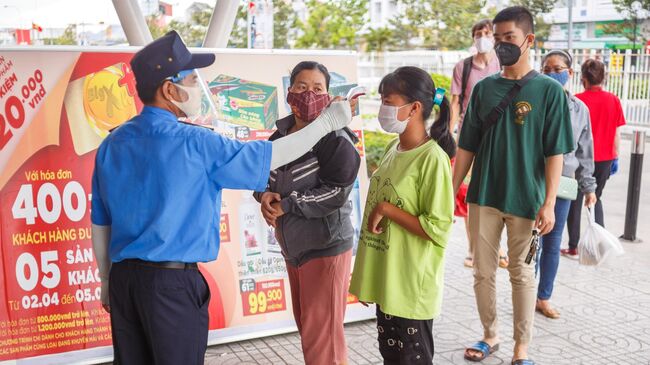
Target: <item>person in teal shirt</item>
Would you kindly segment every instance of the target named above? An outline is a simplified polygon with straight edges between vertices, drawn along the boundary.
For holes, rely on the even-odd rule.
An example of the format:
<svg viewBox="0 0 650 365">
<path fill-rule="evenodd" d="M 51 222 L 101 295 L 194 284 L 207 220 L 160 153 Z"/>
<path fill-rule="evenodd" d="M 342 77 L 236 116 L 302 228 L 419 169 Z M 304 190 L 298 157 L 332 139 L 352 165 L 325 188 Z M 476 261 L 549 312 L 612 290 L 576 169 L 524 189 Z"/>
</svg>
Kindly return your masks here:
<svg viewBox="0 0 650 365">
<path fill-rule="evenodd" d="M 379 348 L 385 364 L 432 364 L 433 354 L 432 320 L 439 315 L 442 301 L 444 266 L 444 252 L 452 225 L 454 205 L 450 159 L 455 153 L 455 142 L 449 131 L 450 105 L 442 89 L 436 89 L 431 77 L 424 70 L 414 67 L 401 67 L 383 78 L 379 86 L 382 102 L 378 116 L 381 127 L 389 133 L 398 133 L 399 137 L 389 144 L 377 170 L 371 177 L 361 235 L 349 291 L 363 303 L 375 303 L 377 307 L 377 321 Z M 435 105 L 439 106 L 438 116 L 428 132 L 425 125 Z"/>
</svg>

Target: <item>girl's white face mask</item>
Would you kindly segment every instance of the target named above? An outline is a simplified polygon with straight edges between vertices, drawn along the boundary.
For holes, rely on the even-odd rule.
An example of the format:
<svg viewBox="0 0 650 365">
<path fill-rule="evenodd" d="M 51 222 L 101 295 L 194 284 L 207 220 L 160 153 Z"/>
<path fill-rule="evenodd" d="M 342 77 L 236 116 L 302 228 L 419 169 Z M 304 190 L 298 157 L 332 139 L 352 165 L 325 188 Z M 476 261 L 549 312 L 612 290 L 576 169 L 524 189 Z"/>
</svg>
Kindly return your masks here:
<svg viewBox="0 0 650 365">
<path fill-rule="evenodd" d="M 397 116 L 398 112 L 400 108 L 413 104 L 409 103 L 398 107 L 394 106 L 386 105 L 382 103 L 379 110 L 378 118 L 381 128 L 385 131 L 389 133 L 393 133 L 402 134 L 405 130 L 407 126 L 410 119 L 410 115 L 405 121 L 400 121 Z"/>
<path fill-rule="evenodd" d="M 174 83 L 174 86 L 183 91 L 187 94 L 188 98 L 186 101 L 179 102 L 172 99 L 171 102 L 175 105 L 182 111 L 186 114 L 187 118 L 194 118 L 200 115 L 201 111 L 202 101 L 202 89 L 200 85 L 190 87 Z"/>
</svg>

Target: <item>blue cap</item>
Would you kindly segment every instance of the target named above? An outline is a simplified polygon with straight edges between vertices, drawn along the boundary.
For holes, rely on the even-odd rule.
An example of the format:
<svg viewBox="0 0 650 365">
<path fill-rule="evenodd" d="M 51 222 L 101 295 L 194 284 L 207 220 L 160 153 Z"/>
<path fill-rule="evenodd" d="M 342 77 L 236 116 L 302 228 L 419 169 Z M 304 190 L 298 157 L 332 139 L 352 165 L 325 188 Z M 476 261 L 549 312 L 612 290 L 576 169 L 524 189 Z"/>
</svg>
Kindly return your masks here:
<svg viewBox="0 0 650 365">
<path fill-rule="evenodd" d="M 200 54 L 194 54 L 190 53 L 180 36 L 176 31 L 171 31 L 147 45 L 135 54 L 131 61 L 131 67 L 136 79 L 136 85 L 139 89 L 143 87 L 149 88 L 158 86 L 165 79 L 177 75 L 180 71 L 206 67 L 212 64 L 215 59 L 215 55 L 210 53 Z"/>
</svg>

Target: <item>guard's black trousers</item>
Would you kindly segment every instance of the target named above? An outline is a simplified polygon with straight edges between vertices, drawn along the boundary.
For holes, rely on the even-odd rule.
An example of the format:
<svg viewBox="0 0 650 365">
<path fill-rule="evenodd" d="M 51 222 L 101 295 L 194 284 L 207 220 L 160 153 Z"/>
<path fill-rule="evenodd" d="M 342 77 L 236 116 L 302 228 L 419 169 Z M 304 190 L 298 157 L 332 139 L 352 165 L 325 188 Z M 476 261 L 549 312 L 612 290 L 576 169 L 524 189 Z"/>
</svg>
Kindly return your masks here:
<svg viewBox="0 0 650 365">
<path fill-rule="evenodd" d="M 175 269 L 148 266 L 130 261 L 112 264 L 109 282 L 109 296 L 111 311 L 111 319 L 115 364 L 124 365 L 138 364 L 175 365 L 186 365 L 203 364 L 207 346 L 208 328 L 208 306 L 210 295 L 207 283 L 197 268 Z"/>
<path fill-rule="evenodd" d="M 377 322 L 379 349 L 384 361 L 384 365 L 411 365 L 432 364 L 434 353 L 434 346 L 432 328 L 433 320 L 416 320 L 403 318 L 389 315 L 382 312 L 377 305 Z"/>
</svg>

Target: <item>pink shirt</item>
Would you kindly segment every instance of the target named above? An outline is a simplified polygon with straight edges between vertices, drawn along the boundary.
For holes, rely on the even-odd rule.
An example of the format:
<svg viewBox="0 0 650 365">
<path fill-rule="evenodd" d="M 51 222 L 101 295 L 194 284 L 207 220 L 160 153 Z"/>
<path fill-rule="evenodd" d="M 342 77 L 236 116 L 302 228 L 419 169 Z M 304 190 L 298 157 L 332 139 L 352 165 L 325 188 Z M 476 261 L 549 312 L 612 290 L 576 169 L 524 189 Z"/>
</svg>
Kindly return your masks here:
<svg viewBox="0 0 650 365">
<path fill-rule="evenodd" d="M 472 67 L 470 72 L 468 78 L 463 105 L 461 106 L 460 119 L 462 121 L 463 116 L 467 107 L 471 94 L 472 89 L 477 82 L 490 75 L 500 71 L 500 65 L 497 57 L 493 55 L 492 59 L 485 68 L 481 69 L 472 61 Z M 451 95 L 460 95 L 462 86 L 462 75 L 464 59 L 463 59 L 458 62 L 454 68 L 451 89 Z"/>
</svg>

